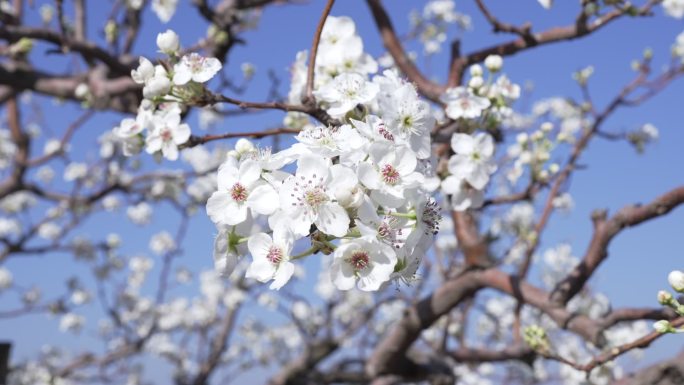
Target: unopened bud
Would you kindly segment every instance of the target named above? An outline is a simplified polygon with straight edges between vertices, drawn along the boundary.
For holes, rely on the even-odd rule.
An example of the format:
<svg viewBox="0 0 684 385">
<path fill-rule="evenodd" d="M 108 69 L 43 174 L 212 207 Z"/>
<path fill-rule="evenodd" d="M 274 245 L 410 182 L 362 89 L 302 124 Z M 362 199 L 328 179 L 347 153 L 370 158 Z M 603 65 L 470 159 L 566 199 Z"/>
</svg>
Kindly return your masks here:
<svg viewBox="0 0 684 385">
<path fill-rule="evenodd" d="M 166 54 L 171 55 L 175 54 L 180 48 L 180 44 L 178 35 L 174 31 L 170 29 L 166 31 L 157 35 L 156 43 L 160 51 Z"/>
<path fill-rule="evenodd" d="M 497 55 L 489 55 L 485 60 L 484 64 L 487 69 L 492 72 L 497 72 L 502 68 L 503 64 L 503 60 L 501 56 Z"/>
<path fill-rule="evenodd" d="M 653 324 L 653 327 L 657 332 L 662 334 L 675 332 L 675 330 L 672 326 L 669 321 L 665 320 L 661 320 L 656 322 Z"/>
<path fill-rule="evenodd" d="M 658 302 L 662 305 L 667 306 L 671 304 L 674 299 L 671 293 L 670 293 L 666 291 L 662 290 L 658 292 L 657 296 Z"/>
<path fill-rule="evenodd" d="M 473 89 L 479 89 L 484 83 L 484 81 L 482 77 L 480 76 L 474 76 L 476 77 L 472 77 L 469 81 L 468 86 Z"/>
<path fill-rule="evenodd" d="M 111 44 L 116 41 L 118 33 L 118 27 L 117 23 L 113 20 L 109 20 L 106 24 L 104 29 L 106 41 Z"/>
<path fill-rule="evenodd" d="M 475 64 L 470 67 L 470 75 L 473 77 L 482 77 L 483 73 L 483 71 L 482 67 L 478 64 Z"/>
<path fill-rule="evenodd" d="M 673 270 L 668 276 L 668 281 L 674 290 L 681 293 L 684 293 L 684 272 L 676 270 Z"/>
<path fill-rule="evenodd" d="M 243 138 L 241 138 L 236 142 L 235 149 L 240 155 L 243 155 L 247 153 L 252 152 L 256 150 L 255 146 L 247 139 Z"/>
</svg>

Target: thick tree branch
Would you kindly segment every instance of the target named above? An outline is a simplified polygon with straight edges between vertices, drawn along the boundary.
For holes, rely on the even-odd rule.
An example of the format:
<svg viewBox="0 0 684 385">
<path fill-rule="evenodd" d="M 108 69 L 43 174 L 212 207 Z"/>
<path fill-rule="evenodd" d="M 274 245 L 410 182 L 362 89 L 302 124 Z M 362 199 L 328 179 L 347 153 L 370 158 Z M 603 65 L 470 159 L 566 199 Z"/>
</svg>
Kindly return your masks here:
<svg viewBox="0 0 684 385">
<path fill-rule="evenodd" d="M 410 81 L 414 83 L 421 94 L 436 103 L 440 103 L 439 96 L 443 93 L 445 88 L 438 84 L 433 82 L 424 76 L 407 55 L 396 33 L 389 17 L 380 0 L 366 0 L 371 11 L 383 41 L 385 47 L 393 58 L 395 63 L 400 70 L 407 76 Z"/>
<path fill-rule="evenodd" d="M 556 286 L 550 296 L 552 302 L 559 305 L 565 304 L 579 292 L 601 263 L 607 258 L 609 244 L 616 235 L 626 228 L 637 225 L 649 220 L 666 214 L 684 202 L 684 185 L 672 190 L 643 206 L 637 205 L 626 206 L 620 210 L 608 220 L 606 211 L 596 212 L 593 217 L 594 227 L 594 233 L 589 246 L 580 264 L 576 266 L 570 274 Z"/>
</svg>

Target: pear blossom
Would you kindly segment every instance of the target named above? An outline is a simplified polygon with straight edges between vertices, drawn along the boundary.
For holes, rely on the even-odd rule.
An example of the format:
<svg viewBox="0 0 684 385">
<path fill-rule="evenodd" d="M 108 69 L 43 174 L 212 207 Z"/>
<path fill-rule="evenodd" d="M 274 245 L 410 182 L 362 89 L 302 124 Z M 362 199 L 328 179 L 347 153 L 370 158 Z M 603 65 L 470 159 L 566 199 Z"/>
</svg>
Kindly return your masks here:
<svg viewBox="0 0 684 385">
<path fill-rule="evenodd" d="M 179 113 L 172 112 L 162 116 L 155 116 L 153 122 L 153 126 L 146 140 L 146 151 L 151 154 L 160 150 L 166 159 L 173 160 L 178 159 L 179 150 L 178 146 L 187 142 L 191 135 L 190 127 L 185 123 L 180 122 L 181 118 Z"/>
<path fill-rule="evenodd" d="M 491 105 L 489 99 L 477 96 L 470 90 L 463 87 L 449 88 L 439 99 L 447 105 L 445 111 L 447 116 L 452 119 L 457 119 L 461 118 L 468 119 L 474 119 L 480 117 L 483 111 Z"/>
<path fill-rule="evenodd" d="M 666 14 L 671 17 L 678 19 L 684 18 L 684 0 L 665 0 L 661 3 Z"/>
<path fill-rule="evenodd" d="M 215 238 L 213 246 L 213 257 L 215 270 L 220 276 L 227 277 L 232 274 L 240 260 L 240 258 L 248 253 L 248 244 L 240 241 L 250 236 L 254 229 L 254 222 L 252 217 L 249 213 L 247 218 L 239 224 L 232 226 L 219 225 L 219 232 Z"/>
<path fill-rule="evenodd" d="M 334 78 L 331 82 L 319 89 L 314 94 L 319 100 L 330 104 L 326 111 L 333 117 L 339 117 L 353 109 L 359 104 L 364 104 L 369 103 L 375 98 L 378 93 L 379 89 L 377 85 L 366 80 L 363 76 L 353 73 L 343 73 Z"/>
<path fill-rule="evenodd" d="M 124 118 L 120 124 L 113 129 L 114 134 L 121 139 L 128 140 L 133 138 L 140 134 L 144 129 L 143 125 L 138 122 L 138 120 L 131 118 Z"/>
<path fill-rule="evenodd" d="M 509 100 L 517 100 L 520 96 L 520 87 L 516 84 L 512 83 L 506 75 L 501 75 L 497 80 L 494 87 L 492 89 L 505 98 Z"/>
<path fill-rule="evenodd" d="M 158 47 L 160 51 L 166 54 L 171 55 L 175 54 L 180 48 L 179 36 L 172 30 L 169 29 L 164 32 L 157 35 L 156 42 Z"/>
<path fill-rule="evenodd" d="M 85 323 L 85 319 L 83 316 L 77 315 L 73 313 L 68 313 L 63 315 L 60 321 L 60 325 L 59 327 L 62 332 L 67 332 L 67 331 L 71 332 L 76 333 L 80 332 Z"/>
<path fill-rule="evenodd" d="M 668 281 L 674 290 L 678 292 L 684 292 L 684 272 L 678 270 L 674 270 L 668 274 Z"/>
<path fill-rule="evenodd" d="M 139 84 L 144 84 L 154 76 L 155 72 L 155 67 L 151 61 L 146 58 L 141 56 L 139 59 L 139 64 L 137 68 L 131 71 L 131 76 L 134 81 Z"/>
<path fill-rule="evenodd" d="M 144 82 L 143 95 L 145 99 L 151 99 L 168 94 L 172 86 L 171 80 L 169 79 L 167 71 L 160 64 L 154 67 L 154 74 L 152 77 L 146 78 L 147 74 L 139 74 L 141 78 L 145 78 Z"/>
<path fill-rule="evenodd" d="M 278 208 L 278 196 L 274 188 L 261 178 L 261 168 L 256 161 L 249 159 L 245 160 L 238 165 L 234 158 L 230 158 L 219 167 L 217 180 L 218 190 L 213 193 L 207 202 L 206 211 L 211 220 L 218 225 L 235 225 L 245 221 L 250 211 L 257 214 L 270 215 Z"/>
<path fill-rule="evenodd" d="M 0 267 L 0 292 L 12 286 L 13 281 L 13 277 L 11 272 L 8 270 L 2 267 Z"/>
<path fill-rule="evenodd" d="M 497 55 L 490 55 L 485 58 L 484 64 L 487 69 L 491 72 L 496 72 L 500 70 L 502 68 L 503 64 L 503 60 L 501 56 Z"/>
<path fill-rule="evenodd" d="M 477 208 L 481 207 L 484 201 L 484 191 L 475 188 L 464 179 L 458 176 L 450 175 L 442 183 L 442 191 L 446 194 L 451 194 L 451 208 L 456 211 L 463 211 L 472 208 Z"/>
<path fill-rule="evenodd" d="M 267 234 L 263 233 L 254 234 L 249 238 L 248 245 L 249 250 L 254 260 L 246 271 L 246 277 L 255 279 L 261 282 L 273 281 L 269 288 L 277 290 L 287 283 L 293 274 L 295 269 L 295 265 L 289 261 L 294 241 L 294 236 L 290 230 L 286 227 L 281 226 L 275 229 L 273 233 L 273 238 Z"/>
<path fill-rule="evenodd" d="M 403 84 L 399 87 L 394 89 L 390 98 L 380 98 L 379 105 L 388 124 L 401 143 L 406 143 L 416 155 L 420 159 L 424 159 L 429 157 L 431 153 L 430 138 L 430 131 L 434 125 L 434 120 L 428 103 L 419 99 L 418 95 L 412 84 Z"/>
<path fill-rule="evenodd" d="M 451 142 L 451 146 L 455 153 L 450 159 L 448 164 L 448 168 L 451 174 L 464 178 L 470 185 L 479 190 L 483 189 L 489 180 L 489 177 L 497 168 L 492 159 L 494 151 L 494 146 L 492 138 L 489 134 L 483 133 L 479 133 L 473 136 L 467 134 L 455 133 L 452 137 Z"/>
<path fill-rule="evenodd" d="M 349 227 L 349 217 L 345 209 L 336 201 L 335 193 L 341 185 L 349 184 L 349 180 L 354 180 L 352 171 L 341 165 L 331 165 L 330 160 L 313 154 L 304 154 L 298 160 L 296 174 L 285 179 L 280 189 L 280 206 L 289 219 L 291 229 L 296 236 L 302 237 L 308 235 L 311 224 L 315 224 L 318 229 L 327 234 L 339 237 L 345 236 Z"/>
<path fill-rule="evenodd" d="M 330 279 L 339 290 L 350 290 L 356 286 L 363 291 L 377 291 L 383 283 L 389 280 L 397 261 L 396 254 L 390 246 L 370 239 L 358 238 L 341 245 L 335 249 L 333 262 L 330 268 Z"/>
<path fill-rule="evenodd" d="M 152 9 L 162 23 L 168 23 L 175 13 L 178 4 L 178 0 L 152 0 Z"/>
<path fill-rule="evenodd" d="M 360 134 L 349 125 L 338 126 L 311 126 L 302 130 L 295 138 L 299 142 L 303 144 L 310 152 L 318 154 L 322 156 L 331 157 L 354 152 L 360 149 L 366 142 Z M 363 156 L 363 154 L 358 154 L 358 156 Z"/>
<path fill-rule="evenodd" d="M 341 17 L 330 16 L 326 20 L 321 34 L 321 38 L 317 58 L 317 64 L 323 66 L 333 66 L 341 64 L 343 58 L 354 59 L 361 57 L 363 53 L 363 43 L 360 37 L 356 35 L 356 30 L 354 21 L 350 18 L 345 16 Z"/>
<path fill-rule="evenodd" d="M 553 0 L 538 0 L 539 4 L 544 8 L 548 10 L 549 9 L 551 8 L 553 4 Z"/>
<path fill-rule="evenodd" d="M 177 85 L 184 85 L 191 81 L 198 83 L 205 83 L 213 77 L 221 70 L 222 66 L 221 62 L 215 58 L 206 58 L 196 53 L 192 53 L 182 57 L 180 62 L 174 65 L 174 70 L 173 83 Z"/>
<path fill-rule="evenodd" d="M 371 190 L 371 197 L 374 201 L 391 208 L 397 208 L 405 203 L 404 190 L 417 187 L 423 182 L 423 176 L 415 171 L 417 163 L 415 156 L 408 148 L 403 146 L 398 148 L 379 142 L 372 145 L 369 150 L 369 162 L 361 162 L 358 166 L 358 180 Z"/>
</svg>

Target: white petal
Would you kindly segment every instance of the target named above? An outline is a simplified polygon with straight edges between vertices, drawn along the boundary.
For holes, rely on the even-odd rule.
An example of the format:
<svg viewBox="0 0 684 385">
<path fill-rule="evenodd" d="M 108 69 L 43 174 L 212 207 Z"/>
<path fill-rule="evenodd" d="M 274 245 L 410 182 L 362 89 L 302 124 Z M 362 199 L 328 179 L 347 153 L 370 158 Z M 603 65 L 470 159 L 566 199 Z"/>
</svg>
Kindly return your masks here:
<svg viewBox="0 0 684 385">
<path fill-rule="evenodd" d="M 287 261 L 280 264 L 274 276 L 274 280 L 270 286 L 270 289 L 279 290 L 283 286 L 289 281 L 293 274 L 295 269 L 295 265 L 288 261 Z"/>
<path fill-rule="evenodd" d="M 475 143 L 474 143 L 473 139 L 470 135 L 461 133 L 455 133 L 452 137 L 451 142 L 451 146 L 454 152 L 458 154 L 471 154 L 474 150 Z"/>
<path fill-rule="evenodd" d="M 272 279 L 276 270 L 276 266 L 270 262 L 266 260 L 257 260 L 255 259 L 250 265 L 247 270 L 245 275 L 247 278 L 251 278 L 255 279 L 260 282 L 266 282 Z"/>
<path fill-rule="evenodd" d="M 479 164 L 475 167 L 470 174 L 466 178 L 470 185 L 477 190 L 481 190 L 485 187 L 489 180 L 489 175 L 487 172 L 487 166 Z"/>
<path fill-rule="evenodd" d="M 339 237 L 346 235 L 349 227 L 349 217 L 345 209 L 336 203 L 326 203 L 319 208 L 318 215 L 314 223 L 323 232 L 327 234 Z"/>
<path fill-rule="evenodd" d="M 337 261 L 332 264 L 330 271 L 330 277 L 332 282 L 338 290 L 349 290 L 355 287 L 356 280 L 353 269 L 346 263 L 342 261 Z"/>
<path fill-rule="evenodd" d="M 192 74 L 189 69 L 185 66 L 181 64 L 176 64 L 174 67 L 173 83 L 177 85 L 184 85 L 189 82 L 192 78 Z"/>
<path fill-rule="evenodd" d="M 358 183 L 357 177 L 351 169 L 347 167 L 340 165 L 334 165 L 330 168 L 331 180 L 328 185 L 328 189 L 333 192 L 340 190 L 349 190 L 355 187 Z"/>
<path fill-rule="evenodd" d="M 377 189 L 381 187 L 380 177 L 378 173 L 370 163 L 363 162 L 358 165 L 357 172 L 358 178 L 361 183 L 370 189 Z"/>
<path fill-rule="evenodd" d="M 272 241 L 270 236 L 264 233 L 258 233 L 249 237 L 247 244 L 248 244 L 248 248 L 253 257 L 255 261 L 266 261 L 266 256 L 273 245 L 273 241 Z"/>
<path fill-rule="evenodd" d="M 191 131 L 189 125 L 184 123 L 179 125 L 172 129 L 173 140 L 176 145 L 180 145 L 188 141 L 191 135 Z"/>
<path fill-rule="evenodd" d="M 264 183 L 259 185 L 250 192 L 246 203 L 251 209 L 260 214 L 269 215 L 276 211 L 279 206 L 279 197 L 273 187 L 266 183 Z"/>
<path fill-rule="evenodd" d="M 318 180 L 323 177 L 323 183 L 327 182 L 329 175 L 330 161 L 322 157 L 313 154 L 309 155 L 302 155 L 297 164 L 296 178 L 302 176 L 308 179 L 313 179 Z"/>
</svg>

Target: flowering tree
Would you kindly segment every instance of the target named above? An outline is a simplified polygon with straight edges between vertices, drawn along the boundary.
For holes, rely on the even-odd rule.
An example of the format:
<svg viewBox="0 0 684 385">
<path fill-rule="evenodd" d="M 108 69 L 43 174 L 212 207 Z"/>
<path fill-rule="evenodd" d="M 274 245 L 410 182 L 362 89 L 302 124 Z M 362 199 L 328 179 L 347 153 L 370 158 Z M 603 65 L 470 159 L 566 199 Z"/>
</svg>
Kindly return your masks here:
<svg viewBox="0 0 684 385">
<path fill-rule="evenodd" d="M 387 52 L 377 57 L 367 51 L 355 19 L 335 15 L 334 0 L 310 4 L 322 9 L 305 50 L 295 52 L 284 96 L 281 76 L 271 73 L 268 97 L 259 101 L 245 100 L 256 69 L 247 62 L 241 65 L 243 80 L 232 79 L 224 68 L 237 47 L 246 44 L 247 31 L 258 27 L 259 14 L 278 5 L 298 6 L 287 0 L 194 0 L 190 6 L 174 0 L 116 0 L 108 11 L 85 1 L 0 1 L 0 100 L 5 109 L 0 134 L 0 323 L 49 313 L 63 333 L 73 334 L 79 344 L 51 342 L 39 352 L 8 361 L 6 344 L 0 352 L 0 382 L 15 384 L 177 383 L 197 385 L 235 381 L 267 384 L 400 383 L 458 384 L 529 383 L 600 384 L 678 384 L 684 372 L 684 353 L 676 352 L 656 366 L 636 370 L 622 367 L 662 335 L 684 331 L 684 265 L 674 266 L 650 307 L 617 307 L 588 282 L 609 255 L 610 243 L 626 229 L 662 217 L 684 202 L 684 186 L 677 186 L 615 211 L 596 210 L 592 216 L 593 235 L 578 258 L 568 244 L 543 244 L 553 212 L 572 210 L 571 179 L 582 168 L 585 152 L 593 140 L 628 142 L 640 153 L 660 135 L 654 125 L 640 121 L 633 130 L 617 131 L 605 122 L 625 108 L 641 105 L 657 95 L 684 73 L 684 34 L 677 36 L 665 61 L 649 49 L 633 64 L 634 76 L 605 103 L 595 102 L 590 89 L 592 66 L 574 73 L 581 98 L 550 98 L 523 103 L 529 92 L 506 74 L 505 58 L 575 39 L 589 39 L 620 19 L 637 24 L 646 16 L 684 18 L 683 0 L 614 1 L 582 0 L 569 24 L 544 30 L 508 22 L 483 0 L 474 2 L 486 24 L 508 40 L 465 54 L 459 48 L 472 24 L 470 16 L 457 12 L 452 0 L 429 0 L 411 15 L 407 33 L 397 32 L 383 1 L 365 0 Z M 194 8 L 209 26 L 205 37 L 187 47 L 171 28 L 148 37 L 144 27 L 149 17 L 169 23 L 178 9 Z M 42 130 L 39 116 L 54 101 L 80 115 L 54 130 Z M 62 257 L 51 279 L 66 281 L 66 287 L 44 284 L 20 272 L 27 263 L 37 266 Z M 448 75 L 438 82 L 420 60 L 436 57 L 450 39 Z M 275 116 L 281 124 L 244 130 L 236 130 L 230 122 L 242 116 Z M 91 155 L 78 137 L 86 129 L 97 133 L 98 149 Z M 198 269 L 213 262 L 189 243 L 198 239 L 213 248 L 214 269 Z M 158 51 L 135 53 L 136 41 L 155 38 Z M 192 231 L 203 222 L 214 224 L 215 234 Z M 117 122 L 109 127 L 91 123 L 104 115 Z M 86 21 L 104 17 L 96 35 Z M 423 55 L 413 55 L 403 47 L 419 43 Z M 152 257 L 141 253 L 140 241 L 149 245 Z M 538 1 L 549 10 L 552 1 Z M 67 63 L 67 72 L 54 71 Z"/>
</svg>

